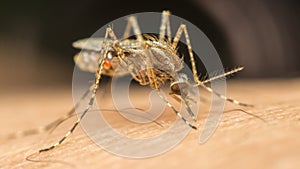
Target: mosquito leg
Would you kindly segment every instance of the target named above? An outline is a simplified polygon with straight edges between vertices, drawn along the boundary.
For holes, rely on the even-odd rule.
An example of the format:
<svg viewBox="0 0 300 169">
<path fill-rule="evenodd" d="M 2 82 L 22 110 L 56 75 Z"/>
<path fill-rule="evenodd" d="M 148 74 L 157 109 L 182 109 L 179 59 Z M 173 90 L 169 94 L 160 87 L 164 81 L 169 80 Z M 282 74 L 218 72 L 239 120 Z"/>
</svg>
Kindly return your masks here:
<svg viewBox="0 0 300 169">
<path fill-rule="evenodd" d="M 199 86 L 211 93 L 212 93 L 225 100 L 232 103 L 242 106 L 248 107 L 252 107 L 253 105 L 248 104 L 244 103 L 238 101 L 227 97 L 214 91 L 213 89 L 207 86 L 201 81 L 199 80 L 197 71 L 194 57 L 192 48 L 189 37 L 187 29 L 185 24 L 181 24 L 175 36 L 172 46 L 175 49 L 178 44 L 179 40 L 182 34 L 183 33 L 184 33 L 186 41 L 188 48 L 188 50 L 192 67 L 193 77 L 194 75 L 194 80 L 197 84 Z"/>
<path fill-rule="evenodd" d="M 171 42 L 171 31 L 169 18 L 170 12 L 168 11 L 163 11 L 162 14 L 161 24 L 160 27 L 159 40 L 160 42 L 164 41 L 166 33 L 167 30 L 167 33 L 168 41 Z"/>
<path fill-rule="evenodd" d="M 58 126 L 66 120 L 75 115 L 75 109 L 78 107 L 81 100 L 85 99 L 87 95 L 90 90 L 87 90 L 82 97 L 81 97 L 79 102 L 69 111 L 64 115 L 55 120 L 48 124 L 44 126 L 42 126 L 38 128 L 22 131 L 9 135 L 8 135 L 7 139 L 12 139 L 20 137 L 25 137 L 31 135 L 42 133 L 49 131 L 49 133 L 50 133 L 55 130 Z"/>
<path fill-rule="evenodd" d="M 155 88 L 156 92 L 159 96 L 168 106 L 169 107 L 176 113 L 178 117 L 182 119 L 187 125 L 194 129 L 197 129 L 197 127 L 192 124 L 186 119 L 182 116 L 180 112 L 177 111 L 161 93 L 157 82 L 156 76 L 154 72 L 154 70 L 151 63 L 151 57 L 146 57 L 147 73 L 150 85 L 153 88 Z M 145 48 L 148 54 L 147 56 L 152 56 L 152 53 L 148 50 L 146 45 Z"/>
<path fill-rule="evenodd" d="M 71 129 L 67 132 L 63 138 L 62 138 L 57 142 L 51 146 L 50 147 L 39 150 L 39 153 L 51 150 L 52 149 L 53 149 L 64 142 L 73 132 L 76 128 L 80 122 L 86 114 L 92 107 L 93 106 L 96 95 L 96 94 L 100 80 L 101 76 L 101 72 L 100 74 L 101 70 L 102 72 L 103 62 L 104 64 L 103 60 L 102 60 L 97 71 L 95 81 L 93 88 L 93 92 L 88 105 L 87 107 L 82 114 L 74 124 Z"/>
<path fill-rule="evenodd" d="M 138 39 L 141 43 L 143 40 L 143 38 L 138 24 L 137 19 L 135 16 L 129 16 L 128 19 L 127 25 L 125 29 L 125 31 L 123 35 L 123 39 L 125 39 L 129 37 L 131 29 L 132 28 L 134 33 L 137 37 L 137 41 Z"/>
<path fill-rule="evenodd" d="M 169 107 L 174 111 L 172 112 L 175 112 L 179 118 L 180 118 L 189 126 L 194 129 L 197 129 L 197 127 L 192 124 L 182 116 L 180 112 L 177 111 L 174 107 L 175 106 L 172 106 L 169 102 L 161 93 L 159 89 L 156 89 L 156 92 L 159 96 L 168 106 Z"/>
<path fill-rule="evenodd" d="M 185 99 L 181 97 L 182 98 L 177 97 L 179 96 L 174 93 L 169 93 L 170 96 L 174 98 L 177 102 L 181 103 L 182 101 L 185 105 L 186 109 L 191 117 L 192 117 L 193 120 L 196 121 L 196 117 L 194 113 L 192 111 L 190 107 Z"/>
<path fill-rule="evenodd" d="M 52 124 L 54 125 L 50 128 L 52 128 L 50 132 L 50 133 L 54 131 L 58 126 L 66 120 L 70 118 L 75 115 L 75 112 L 76 110 L 79 106 L 82 100 L 84 100 L 88 95 L 91 91 L 92 87 L 92 86 L 86 91 L 85 92 L 80 99 L 70 111 L 65 115 L 58 119 L 54 122 Z"/>
<path fill-rule="evenodd" d="M 229 76 L 244 69 L 244 67 L 238 67 L 234 69 L 222 74 L 214 76 L 206 80 L 202 81 L 203 85 L 204 84 L 211 82 L 211 81 L 219 79 L 224 77 Z"/>
<path fill-rule="evenodd" d="M 55 130 L 56 126 L 57 127 L 66 120 L 73 116 L 74 114 L 74 108 L 72 108 L 68 113 L 62 116 L 50 123 L 44 126 L 43 126 L 33 129 L 26 130 L 14 133 L 7 136 L 7 139 L 13 139 L 21 137 L 24 137 L 37 134 L 42 133 L 49 131 L 50 131 L 50 133 Z"/>
<path fill-rule="evenodd" d="M 98 68 L 96 72 L 95 79 L 94 83 L 92 87 L 92 92 L 91 97 L 89 101 L 88 105 L 82 114 L 74 124 L 71 129 L 67 132 L 63 138 L 62 138 L 57 142 L 51 146 L 50 147 L 39 150 L 39 153 L 48 151 L 55 148 L 56 147 L 61 144 L 71 135 L 78 125 L 83 118 L 87 113 L 89 111 L 90 111 L 94 103 L 96 96 L 97 90 L 98 90 L 101 77 L 101 73 L 103 69 L 104 62 L 107 56 L 108 50 L 111 44 L 109 43 L 107 43 L 107 38 L 109 37 L 114 40 L 118 40 L 117 39 L 111 28 L 107 28 L 101 49 L 101 51 L 99 59 L 99 64 Z M 105 52 L 104 50 L 105 47 Z"/>
</svg>

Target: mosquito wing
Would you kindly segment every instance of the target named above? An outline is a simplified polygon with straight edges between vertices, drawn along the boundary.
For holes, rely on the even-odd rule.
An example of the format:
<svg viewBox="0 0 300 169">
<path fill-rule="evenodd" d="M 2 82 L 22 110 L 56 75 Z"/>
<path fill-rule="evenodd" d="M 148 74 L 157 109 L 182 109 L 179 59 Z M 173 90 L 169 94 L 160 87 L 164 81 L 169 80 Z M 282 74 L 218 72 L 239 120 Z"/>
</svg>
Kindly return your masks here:
<svg viewBox="0 0 300 169">
<path fill-rule="evenodd" d="M 98 65 L 98 60 L 100 56 L 100 54 L 93 51 L 81 51 L 74 56 L 74 60 L 77 66 L 83 71 L 94 73 L 96 72 Z"/>
<path fill-rule="evenodd" d="M 93 51 L 98 52 L 100 51 L 103 43 L 103 39 L 105 38 L 84 38 L 86 39 L 81 39 L 74 42 L 72 44 L 73 47 L 78 49 L 85 50 L 89 50 Z"/>
</svg>

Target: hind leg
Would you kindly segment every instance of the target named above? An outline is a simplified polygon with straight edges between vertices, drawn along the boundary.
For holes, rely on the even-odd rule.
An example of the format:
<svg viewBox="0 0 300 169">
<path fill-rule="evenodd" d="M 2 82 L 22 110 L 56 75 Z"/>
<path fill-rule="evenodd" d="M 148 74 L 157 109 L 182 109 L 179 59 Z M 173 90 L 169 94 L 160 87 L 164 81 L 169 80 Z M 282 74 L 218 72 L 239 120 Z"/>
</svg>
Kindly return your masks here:
<svg viewBox="0 0 300 169">
<path fill-rule="evenodd" d="M 200 82 L 198 74 L 197 72 L 196 65 L 194 57 L 192 48 L 189 37 L 186 25 L 185 24 L 181 24 L 176 34 L 172 44 L 172 47 L 175 48 L 177 47 L 180 37 L 181 39 L 182 33 L 184 33 L 186 41 L 188 48 L 189 55 L 192 67 L 192 69 L 194 80 L 197 84 L 199 86 L 211 93 L 212 93 L 223 99 L 227 101 L 241 106 L 252 107 L 253 105 L 248 104 L 240 102 L 234 99 L 229 98 L 223 95 L 216 92 L 211 88 L 207 86 L 201 81 Z"/>
</svg>

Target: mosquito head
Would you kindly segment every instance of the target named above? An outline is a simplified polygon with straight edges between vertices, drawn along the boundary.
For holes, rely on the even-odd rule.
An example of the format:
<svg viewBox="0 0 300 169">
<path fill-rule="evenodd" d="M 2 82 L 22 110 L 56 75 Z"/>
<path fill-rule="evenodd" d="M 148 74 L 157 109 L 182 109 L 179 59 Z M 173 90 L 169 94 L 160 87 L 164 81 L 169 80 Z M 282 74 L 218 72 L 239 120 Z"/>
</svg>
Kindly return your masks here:
<svg viewBox="0 0 300 169">
<path fill-rule="evenodd" d="M 180 89 L 178 84 L 177 83 L 173 84 L 175 83 L 171 84 L 170 86 L 172 93 L 174 93 L 180 95 Z"/>
<path fill-rule="evenodd" d="M 102 74 L 109 76 L 122 76 L 129 73 L 126 69 L 123 69 L 120 65 L 120 60 L 118 56 L 117 57 L 117 53 L 112 47 L 106 54 L 106 55 L 103 66 Z"/>
<path fill-rule="evenodd" d="M 112 67 L 112 60 L 114 56 L 114 52 L 113 51 L 109 51 L 107 54 L 107 56 L 104 62 L 104 67 L 106 70 L 110 70 Z"/>
<path fill-rule="evenodd" d="M 172 93 L 180 95 L 181 93 L 180 88 L 184 88 L 187 87 L 188 83 L 189 84 L 187 75 L 182 73 L 181 73 L 177 75 L 176 75 L 174 80 L 170 85 L 170 87 L 172 91 Z"/>
</svg>

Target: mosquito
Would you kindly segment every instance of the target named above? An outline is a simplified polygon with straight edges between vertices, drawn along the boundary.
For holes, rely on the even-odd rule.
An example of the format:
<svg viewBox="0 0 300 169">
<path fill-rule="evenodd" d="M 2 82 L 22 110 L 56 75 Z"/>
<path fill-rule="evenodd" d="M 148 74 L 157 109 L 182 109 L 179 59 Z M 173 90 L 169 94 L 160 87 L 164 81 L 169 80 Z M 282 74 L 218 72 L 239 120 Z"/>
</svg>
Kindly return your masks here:
<svg viewBox="0 0 300 169">
<path fill-rule="evenodd" d="M 200 80 L 198 74 L 191 44 L 186 24 L 180 25 L 173 39 L 171 37 L 170 21 L 169 19 L 170 11 L 163 11 L 162 16 L 159 35 L 155 36 L 148 34 L 142 34 L 135 16 L 129 16 L 122 40 L 117 38 L 112 28 L 108 27 L 103 38 L 93 38 L 80 40 L 73 43 L 73 47 L 81 49 L 81 52 L 75 55 L 74 60 L 77 66 L 83 71 L 95 73 L 94 83 L 81 99 L 87 97 L 87 93 L 91 92 L 88 105 L 68 132 L 57 142 L 50 147 L 39 150 L 39 153 L 51 150 L 63 143 L 73 132 L 86 114 L 91 110 L 94 103 L 102 75 L 113 76 L 118 76 L 131 75 L 133 79 L 143 86 L 148 86 L 157 92 L 157 94 L 176 115 L 187 125 L 193 129 L 198 129 L 193 123 L 197 120 L 195 114 L 191 111 L 190 104 L 189 92 L 185 90 L 183 86 L 198 86 L 211 93 L 216 95 L 222 99 L 237 105 L 249 107 L 252 106 L 227 97 L 216 92 L 206 84 L 214 80 L 231 75 L 242 70 L 243 67 L 236 68 L 224 73 L 205 80 Z M 187 75 L 178 72 L 183 69 L 183 58 L 177 50 L 180 38 L 184 35 L 186 42 L 193 75 L 193 82 L 189 81 Z M 161 88 L 167 84 L 170 84 L 170 96 L 179 102 L 184 104 L 187 111 L 192 121 L 187 120 L 168 100 L 161 92 Z M 132 29 L 136 38 L 129 38 L 129 34 Z"/>
</svg>

